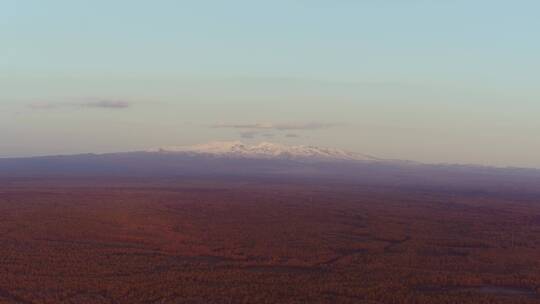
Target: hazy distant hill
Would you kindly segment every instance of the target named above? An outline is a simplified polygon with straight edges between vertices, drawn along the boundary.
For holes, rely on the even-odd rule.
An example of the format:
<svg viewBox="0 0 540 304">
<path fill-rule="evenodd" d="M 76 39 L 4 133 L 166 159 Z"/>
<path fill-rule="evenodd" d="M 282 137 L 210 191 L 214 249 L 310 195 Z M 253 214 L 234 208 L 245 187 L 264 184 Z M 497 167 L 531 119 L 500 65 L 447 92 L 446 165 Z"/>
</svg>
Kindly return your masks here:
<svg viewBox="0 0 540 304">
<path fill-rule="evenodd" d="M 57 176 L 92 177 L 216 177 L 268 178 L 291 179 L 317 179 L 338 180 L 344 182 L 397 186 L 430 187 L 434 186 L 451 189 L 455 187 L 468 188 L 479 191 L 484 185 L 490 189 L 503 189 L 516 192 L 540 189 L 540 170 L 456 165 L 430 165 L 404 161 L 383 160 L 337 150 L 312 147 L 303 148 L 264 144 L 248 146 L 236 143 L 228 145 L 226 150 L 222 145 L 199 146 L 188 148 L 159 148 L 148 151 L 104 154 L 88 154 L 26 158 L 10 158 L 0 159 L 0 177 L 52 177 Z"/>
</svg>

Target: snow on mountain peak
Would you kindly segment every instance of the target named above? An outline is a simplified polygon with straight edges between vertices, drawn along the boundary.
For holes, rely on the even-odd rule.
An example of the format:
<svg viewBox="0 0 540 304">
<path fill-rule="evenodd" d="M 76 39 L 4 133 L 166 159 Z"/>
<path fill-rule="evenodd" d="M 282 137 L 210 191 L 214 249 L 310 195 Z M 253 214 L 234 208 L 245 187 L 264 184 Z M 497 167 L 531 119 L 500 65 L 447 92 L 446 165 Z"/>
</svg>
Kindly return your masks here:
<svg viewBox="0 0 540 304">
<path fill-rule="evenodd" d="M 220 157 L 239 158 L 261 158 L 268 159 L 272 158 L 285 159 L 301 159 L 324 160 L 341 160 L 358 161 L 377 160 L 376 158 L 362 154 L 349 152 L 337 149 L 302 145 L 288 145 L 276 143 L 264 142 L 254 144 L 244 143 L 240 141 L 217 141 L 204 144 L 190 146 L 168 147 L 163 147 L 150 150 L 149 152 L 196 154 Z"/>
</svg>

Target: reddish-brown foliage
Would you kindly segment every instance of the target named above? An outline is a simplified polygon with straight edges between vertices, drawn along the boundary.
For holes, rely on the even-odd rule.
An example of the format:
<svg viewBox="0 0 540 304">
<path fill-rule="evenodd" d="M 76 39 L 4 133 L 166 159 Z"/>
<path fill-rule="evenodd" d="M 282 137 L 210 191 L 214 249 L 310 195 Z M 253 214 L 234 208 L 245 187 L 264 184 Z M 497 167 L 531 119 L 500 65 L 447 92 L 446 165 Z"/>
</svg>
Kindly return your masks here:
<svg viewBox="0 0 540 304">
<path fill-rule="evenodd" d="M 140 180 L 93 181 L 88 179 L 79 181 L 4 180 L 0 188 L 0 303 L 536 303 L 540 301 L 540 203 L 533 197 L 510 197 L 493 194 L 391 187 L 315 183 L 275 183 L 230 181 Z"/>
</svg>

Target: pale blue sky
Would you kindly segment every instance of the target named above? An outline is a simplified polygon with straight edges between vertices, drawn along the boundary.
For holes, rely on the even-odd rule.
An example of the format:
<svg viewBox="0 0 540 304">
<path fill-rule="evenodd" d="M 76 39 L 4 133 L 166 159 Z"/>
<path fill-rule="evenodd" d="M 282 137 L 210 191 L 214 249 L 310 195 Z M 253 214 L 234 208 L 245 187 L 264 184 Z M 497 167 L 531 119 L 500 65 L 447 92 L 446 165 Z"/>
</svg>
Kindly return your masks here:
<svg viewBox="0 0 540 304">
<path fill-rule="evenodd" d="M 210 1 L 0 0 L 0 157 L 69 153 L 135 150 L 164 145 L 181 145 L 217 140 L 269 141 L 330 146 L 386 157 L 432 162 L 447 162 L 540 167 L 540 17 L 540 1 L 396 1 L 303 0 L 291 1 Z"/>
</svg>

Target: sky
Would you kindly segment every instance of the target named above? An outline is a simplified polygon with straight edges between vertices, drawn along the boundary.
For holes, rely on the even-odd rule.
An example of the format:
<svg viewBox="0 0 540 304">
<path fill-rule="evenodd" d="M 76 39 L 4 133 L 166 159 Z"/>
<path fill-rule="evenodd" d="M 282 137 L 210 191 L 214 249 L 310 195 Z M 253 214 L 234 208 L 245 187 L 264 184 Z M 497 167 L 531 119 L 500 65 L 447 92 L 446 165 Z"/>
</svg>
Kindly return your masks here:
<svg viewBox="0 0 540 304">
<path fill-rule="evenodd" d="M 457 163 L 540 168 L 540 30 L 540 1 L 454 0 L 450 1 L 342 0 L 207 1 L 67 0 L 0 0 L 0 158 L 56 154 L 128 151 L 175 145 L 187 145 L 219 140 L 265 141 L 333 147 L 393 159 L 406 159 L 432 163 Z"/>
</svg>

